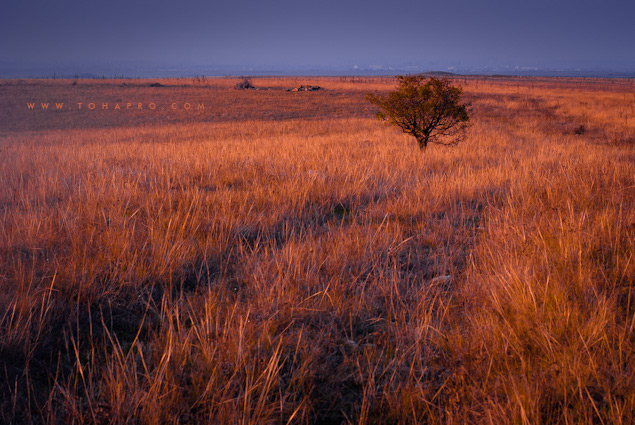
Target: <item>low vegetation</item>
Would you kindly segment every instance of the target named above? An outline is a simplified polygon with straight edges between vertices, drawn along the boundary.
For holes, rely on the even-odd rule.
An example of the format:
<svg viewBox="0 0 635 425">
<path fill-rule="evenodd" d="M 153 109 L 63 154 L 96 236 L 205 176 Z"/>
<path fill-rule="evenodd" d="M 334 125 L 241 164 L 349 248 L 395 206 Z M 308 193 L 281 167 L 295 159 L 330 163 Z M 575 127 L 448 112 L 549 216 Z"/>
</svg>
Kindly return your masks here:
<svg viewBox="0 0 635 425">
<path fill-rule="evenodd" d="M 363 94 L 390 92 L 394 79 L 297 78 L 259 79 L 254 84 L 271 90 L 234 90 L 236 79 L 207 79 L 203 85 L 187 80 L 164 80 L 161 87 L 148 87 L 154 81 L 84 80 L 73 86 L 67 80 L 2 81 L 0 106 L 0 423 L 238 423 L 242 424 L 589 423 L 633 423 L 635 419 L 635 296 L 635 131 L 633 83 L 627 80 L 505 79 L 455 78 L 474 109 L 466 142 L 450 149 L 435 145 L 422 157 L 408 135 L 377 122 Z M 25 103 L 43 100 L 73 102 L 205 103 L 205 110 L 27 110 Z M 306 93 L 285 92 L 304 83 L 328 89 Z"/>
</svg>

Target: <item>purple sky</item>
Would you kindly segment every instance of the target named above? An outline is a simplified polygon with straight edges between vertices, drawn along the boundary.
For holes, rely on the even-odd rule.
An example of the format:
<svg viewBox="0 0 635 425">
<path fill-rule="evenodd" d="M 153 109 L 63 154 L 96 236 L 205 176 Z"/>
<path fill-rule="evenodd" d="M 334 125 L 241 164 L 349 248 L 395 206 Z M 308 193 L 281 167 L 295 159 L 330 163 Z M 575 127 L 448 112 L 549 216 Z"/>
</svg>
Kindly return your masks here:
<svg viewBox="0 0 635 425">
<path fill-rule="evenodd" d="M 410 65 L 439 70 L 513 66 L 549 69 L 601 69 L 635 72 L 635 0 L 571 1 L 463 0 L 435 1 L 419 0 L 366 1 L 236 0 L 211 1 L 195 0 L 170 1 L 160 0 L 4 0 L 0 17 L 0 62 L 18 64 L 73 64 L 110 63 L 116 70 L 117 64 L 137 62 L 167 67 L 208 66 L 246 66 L 265 69 L 292 67 L 366 67 L 374 65 L 401 67 Z"/>
</svg>

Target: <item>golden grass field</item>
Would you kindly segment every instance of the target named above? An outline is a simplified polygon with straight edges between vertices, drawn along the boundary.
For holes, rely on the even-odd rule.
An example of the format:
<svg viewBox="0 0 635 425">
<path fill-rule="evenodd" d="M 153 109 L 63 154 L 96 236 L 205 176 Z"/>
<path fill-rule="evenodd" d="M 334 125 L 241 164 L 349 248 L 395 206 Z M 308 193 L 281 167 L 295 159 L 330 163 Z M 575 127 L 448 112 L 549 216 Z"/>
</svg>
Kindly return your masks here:
<svg viewBox="0 0 635 425">
<path fill-rule="evenodd" d="M 604 424 L 635 423 L 635 80 L 454 77 L 472 105 L 472 124 L 465 142 L 453 148 L 432 146 L 422 155 L 413 139 L 374 119 L 375 108 L 363 100 L 366 93 L 392 90 L 393 78 L 297 78 L 254 78 L 255 86 L 269 90 L 234 90 L 237 79 L 123 80 L 16 80 L 0 80 L 0 423 L 230 424 Z M 97 103 L 97 109 L 27 110 L 27 102 Z M 112 110 L 117 102 L 157 103 L 157 110 Z M 300 84 L 318 84 L 326 89 L 318 92 L 284 92 Z M 169 109 L 172 103 L 204 103 L 205 110 Z"/>
</svg>

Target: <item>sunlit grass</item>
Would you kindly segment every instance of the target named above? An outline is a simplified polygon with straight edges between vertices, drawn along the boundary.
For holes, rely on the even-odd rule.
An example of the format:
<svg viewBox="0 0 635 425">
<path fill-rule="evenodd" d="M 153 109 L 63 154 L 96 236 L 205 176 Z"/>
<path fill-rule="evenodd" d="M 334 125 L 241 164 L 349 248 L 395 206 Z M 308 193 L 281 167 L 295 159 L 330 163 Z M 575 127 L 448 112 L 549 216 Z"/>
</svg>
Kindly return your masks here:
<svg viewBox="0 0 635 425">
<path fill-rule="evenodd" d="M 459 79 L 473 105 L 473 125 L 467 141 L 454 148 L 432 147 L 422 156 L 414 140 L 376 121 L 363 97 L 366 92 L 391 89 L 392 79 L 296 79 L 253 79 L 260 91 L 236 91 L 231 79 L 165 80 L 166 87 L 146 88 L 150 81 L 61 81 L 4 82 L 4 129 L 0 136 L 0 299 L 1 417 L 4 422 L 137 423 L 632 423 L 635 410 L 633 283 L 635 279 L 635 153 L 632 84 L 620 81 L 525 79 Z M 12 110 L 39 91 L 51 97 L 104 96 L 167 100 L 176 95 L 206 101 L 206 114 L 151 115 L 147 112 L 113 117 L 107 111 L 85 116 L 74 110 L 61 117 Z M 324 92 L 296 93 L 279 90 L 303 84 L 319 84 Z"/>
</svg>

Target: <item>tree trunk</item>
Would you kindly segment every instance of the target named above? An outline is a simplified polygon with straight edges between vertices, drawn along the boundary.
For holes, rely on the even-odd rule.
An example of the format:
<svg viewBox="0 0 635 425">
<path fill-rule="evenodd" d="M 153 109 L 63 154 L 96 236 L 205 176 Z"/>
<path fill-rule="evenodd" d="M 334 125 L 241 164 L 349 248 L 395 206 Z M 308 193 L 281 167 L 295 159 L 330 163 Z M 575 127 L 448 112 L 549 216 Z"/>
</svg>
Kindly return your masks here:
<svg viewBox="0 0 635 425">
<path fill-rule="evenodd" d="M 418 137 L 417 140 L 419 147 L 421 151 L 425 152 L 428 142 L 428 138 L 426 137 Z"/>
</svg>

